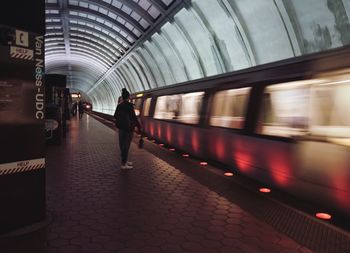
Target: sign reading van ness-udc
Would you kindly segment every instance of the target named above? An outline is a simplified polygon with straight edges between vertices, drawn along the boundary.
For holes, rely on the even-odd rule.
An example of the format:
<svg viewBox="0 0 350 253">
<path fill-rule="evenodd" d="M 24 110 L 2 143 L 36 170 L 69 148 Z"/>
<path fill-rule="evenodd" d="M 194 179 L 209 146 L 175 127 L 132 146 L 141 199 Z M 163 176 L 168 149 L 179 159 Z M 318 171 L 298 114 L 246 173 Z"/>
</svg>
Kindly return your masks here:
<svg viewBox="0 0 350 253">
<path fill-rule="evenodd" d="M 30 171 L 39 170 L 45 168 L 44 147 L 44 85 L 43 81 L 44 67 L 44 36 L 0 25 L 0 123 L 0 177 L 17 173 L 24 173 Z"/>
<path fill-rule="evenodd" d="M 41 228 L 46 225 L 46 175 L 45 152 L 45 131 L 44 122 L 45 118 L 44 83 L 45 78 L 44 49 L 45 14 L 45 1 L 12 1 L 1 7 L 0 28 L 0 238 L 25 234 Z M 23 2 L 31 2 L 20 12 L 19 4 L 23 5 Z"/>
</svg>

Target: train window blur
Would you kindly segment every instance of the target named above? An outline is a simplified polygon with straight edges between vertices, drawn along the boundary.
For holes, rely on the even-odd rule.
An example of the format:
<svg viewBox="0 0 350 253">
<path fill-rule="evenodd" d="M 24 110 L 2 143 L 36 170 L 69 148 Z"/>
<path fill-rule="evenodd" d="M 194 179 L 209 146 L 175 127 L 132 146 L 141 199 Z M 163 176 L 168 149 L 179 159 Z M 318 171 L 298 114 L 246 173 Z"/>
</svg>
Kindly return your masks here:
<svg viewBox="0 0 350 253">
<path fill-rule="evenodd" d="M 339 73 L 333 73 L 326 76 L 320 77 L 322 81 L 312 87 L 311 92 L 310 130 L 310 134 L 317 136 L 324 136 L 328 138 L 328 140 L 341 144 L 350 145 L 350 114 L 348 113 L 350 109 L 350 73 L 337 72 Z"/>
<path fill-rule="evenodd" d="M 258 127 L 258 132 L 269 135 L 289 137 L 307 134 L 311 136 L 317 136 L 324 137 L 334 142 L 343 143 L 350 143 L 350 115 L 347 113 L 350 109 L 350 74 L 336 74 L 332 73 L 315 79 L 288 83 L 268 86 L 265 90 L 262 106 L 262 110 L 260 120 Z"/>
<path fill-rule="evenodd" d="M 138 99 L 133 99 L 132 102 L 134 105 L 134 109 L 136 116 L 139 116 L 140 114 L 141 105 L 142 103 L 142 99 L 140 98 L 136 98 Z"/>
<path fill-rule="evenodd" d="M 244 127 L 245 116 L 246 112 L 249 95 L 251 88 L 247 88 L 235 89 L 221 91 L 217 92 L 214 96 L 212 110 L 210 120 L 210 125 L 215 126 L 230 128 L 235 128 L 240 129 Z"/>
<path fill-rule="evenodd" d="M 258 130 L 262 134 L 278 136 L 288 137 L 306 134 L 309 121 L 310 88 L 311 82 L 309 81 L 297 81 L 288 83 L 273 85 L 266 87 L 263 97 L 261 115 Z"/>
<path fill-rule="evenodd" d="M 202 100 L 205 92 L 194 92 L 192 93 L 184 94 L 180 94 L 165 96 L 158 97 L 156 105 L 154 118 L 161 119 L 172 120 L 190 124 L 195 124 L 199 123 L 200 109 L 202 105 Z"/>
<path fill-rule="evenodd" d="M 191 93 L 182 95 L 182 100 L 180 113 L 179 117 L 179 121 L 190 124 L 197 124 L 199 120 L 201 105 L 202 107 L 202 101 L 204 94 L 204 92 L 193 92 L 195 93 Z"/>
<path fill-rule="evenodd" d="M 150 105 L 151 103 L 151 98 L 147 98 L 145 101 L 144 105 L 144 109 L 143 114 L 145 116 L 149 116 Z"/>
</svg>

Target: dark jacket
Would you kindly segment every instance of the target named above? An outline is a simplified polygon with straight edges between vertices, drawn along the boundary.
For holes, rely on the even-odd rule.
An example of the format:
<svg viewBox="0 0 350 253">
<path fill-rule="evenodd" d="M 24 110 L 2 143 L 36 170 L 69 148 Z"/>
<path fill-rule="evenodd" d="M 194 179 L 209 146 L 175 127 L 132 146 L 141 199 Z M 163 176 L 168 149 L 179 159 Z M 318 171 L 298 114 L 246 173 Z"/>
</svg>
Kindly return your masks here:
<svg viewBox="0 0 350 253">
<path fill-rule="evenodd" d="M 136 126 L 140 129 L 141 128 L 140 124 L 137 119 L 136 114 L 135 115 L 133 104 L 127 101 L 124 101 L 119 104 L 118 105 L 115 112 L 114 117 L 116 120 L 116 124 L 117 128 L 118 128 L 125 131 L 131 132 L 133 131 L 135 126 Z"/>
<path fill-rule="evenodd" d="M 84 110 L 84 107 L 82 102 L 80 102 L 79 101 L 78 106 L 80 112 L 81 114 Z"/>
</svg>

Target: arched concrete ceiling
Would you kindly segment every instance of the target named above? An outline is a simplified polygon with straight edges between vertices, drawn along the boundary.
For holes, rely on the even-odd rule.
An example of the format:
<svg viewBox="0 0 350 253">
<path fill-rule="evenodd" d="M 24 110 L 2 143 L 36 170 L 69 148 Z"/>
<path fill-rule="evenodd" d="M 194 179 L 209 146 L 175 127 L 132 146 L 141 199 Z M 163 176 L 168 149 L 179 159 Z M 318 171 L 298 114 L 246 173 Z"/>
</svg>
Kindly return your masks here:
<svg viewBox="0 0 350 253">
<path fill-rule="evenodd" d="M 45 0 L 46 4 L 46 28 L 45 43 L 46 73 L 63 74 L 67 76 L 68 87 L 80 90 L 84 92 L 88 91 L 95 83 L 101 77 L 126 53 L 141 39 L 146 36 L 152 29 L 155 26 L 168 16 L 173 9 L 183 1 L 175 0 Z"/>
<path fill-rule="evenodd" d="M 109 114 L 113 114 L 121 90 L 124 86 L 132 92 L 136 92 L 234 71 L 258 65 L 350 45 L 350 0 L 256 0 L 252 1 L 238 0 L 46 0 L 46 67 L 47 73 L 67 74 L 68 87 L 82 90 L 94 105 L 95 110 Z"/>
</svg>

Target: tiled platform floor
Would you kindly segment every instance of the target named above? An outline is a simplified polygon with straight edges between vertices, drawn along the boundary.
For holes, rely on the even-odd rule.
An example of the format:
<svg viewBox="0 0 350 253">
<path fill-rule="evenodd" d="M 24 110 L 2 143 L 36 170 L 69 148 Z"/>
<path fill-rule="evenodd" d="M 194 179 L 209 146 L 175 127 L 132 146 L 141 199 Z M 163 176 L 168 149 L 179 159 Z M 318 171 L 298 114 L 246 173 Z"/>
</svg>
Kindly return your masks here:
<svg viewBox="0 0 350 253">
<path fill-rule="evenodd" d="M 215 191 L 215 186 L 209 186 L 205 183 L 224 179 L 224 185 L 232 183 L 207 169 L 204 174 L 195 168 L 195 163 L 174 156 L 170 162 L 160 159 L 165 153 L 155 156 L 146 150 L 159 149 L 155 144 L 147 143 L 148 148 L 140 150 L 134 143 L 131 147 L 131 158 L 134 162 L 134 169 L 129 171 L 119 170 L 120 160 L 117 148 L 117 135 L 115 131 L 107 127 L 88 115 L 84 115 L 82 120 L 72 119 L 70 125 L 70 129 L 65 142 L 60 146 L 49 147 L 47 154 L 47 205 L 50 224 L 37 232 L 17 237 L 2 239 L 0 243 L 0 252 L 20 253 L 29 252 L 81 253 L 85 252 L 118 253 L 196 252 L 201 253 L 209 252 L 224 253 L 272 253 L 276 252 L 287 253 L 336 252 L 344 253 L 349 252 L 349 239 L 347 235 L 335 233 L 335 244 L 330 249 L 316 241 L 327 243 L 321 238 L 309 238 L 314 242 L 300 239 L 296 233 L 297 242 L 242 209 L 235 201 L 235 195 L 238 203 L 252 195 L 237 185 L 232 188 L 238 191 L 223 195 L 224 188 L 220 187 Z M 203 180 L 198 180 L 197 174 L 205 175 Z M 275 227 L 284 232 L 283 224 Z M 181 160 L 176 166 L 176 159 Z M 257 195 L 255 199 L 264 198 Z M 273 221 L 280 217 L 272 217 Z"/>
</svg>

